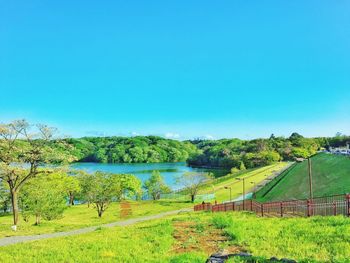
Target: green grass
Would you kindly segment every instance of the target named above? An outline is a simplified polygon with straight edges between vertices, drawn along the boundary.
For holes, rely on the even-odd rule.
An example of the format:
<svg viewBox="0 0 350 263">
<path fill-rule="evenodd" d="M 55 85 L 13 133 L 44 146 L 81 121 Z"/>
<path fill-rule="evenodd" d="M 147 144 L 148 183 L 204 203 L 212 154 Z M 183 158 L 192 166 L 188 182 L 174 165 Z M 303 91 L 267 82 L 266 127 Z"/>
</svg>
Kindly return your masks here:
<svg viewBox="0 0 350 263">
<path fill-rule="evenodd" d="M 24 222 L 21 217 L 18 226 L 18 231 L 14 232 L 10 228 L 12 224 L 12 215 L 0 216 L 0 237 L 19 235 L 30 235 L 66 231 L 80 228 L 108 223 L 123 220 L 132 217 L 138 217 L 192 206 L 191 202 L 170 200 L 160 200 L 158 201 L 149 201 L 131 202 L 132 206 L 132 214 L 126 218 L 120 218 L 120 207 L 119 203 L 113 203 L 106 211 L 100 219 L 93 208 L 88 208 L 87 205 L 78 205 L 70 207 L 65 211 L 63 217 L 60 219 L 49 221 L 42 220 L 39 226 L 34 226 L 35 218 L 31 217 L 29 222 Z M 254 186 L 249 182 L 254 182 L 257 184 L 264 180 L 273 173 L 284 167 L 287 163 L 276 163 L 276 164 L 239 173 L 236 177 L 228 176 L 220 180 L 215 180 L 213 185 L 204 187 L 199 193 L 215 192 L 217 201 L 229 200 L 229 191 L 223 187 L 232 187 L 232 198 L 242 195 L 242 182 L 237 181 L 236 178 L 249 178 L 246 182 L 246 191 L 249 192 Z M 190 200 L 189 194 L 187 199 Z"/>
<path fill-rule="evenodd" d="M 206 257 L 203 253 L 180 254 L 176 254 L 172 252 L 172 246 L 174 242 L 172 220 L 164 219 L 126 227 L 118 227 L 107 229 L 103 229 L 87 234 L 70 237 L 58 238 L 49 240 L 32 242 L 24 244 L 19 244 L 0 248 L 0 257 L 2 262 L 23 262 L 27 263 L 54 262 L 82 262 L 86 263 L 93 262 L 175 262 L 204 262 Z"/>
<path fill-rule="evenodd" d="M 312 157 L 313 192 L 314 197 L 347 193 L 350 192 L 350 161 L 349 157 L 321 153 Z M 269 189 L 262 189 L 260 193 L 257 193 L 257 199 L 261 201 L 289 200 L 292 199 L 301 199 L 308 198 L 309 194 L 309 187 L 308 166 L 307 161 L 305 161 L 296 165 L 290 170 L 286 172 L 286 176 L 275 186 L 269 191 L 267 191 Z M 266 191 L 267 194 L 263 195 Z"/>
<path fill-rule="evenodd" d="M 228 189 L 225 189 L 225 187 L 231 187 L 232 195 L 232 199 L 242 195 L 243 189 L 242 185 L 242 181 L 238 181 L 237 178 L 246 178 L 246 193 L 254 189 L 254 182 L 257 186 L 259 184 L 274 173 L 284 168 L 288 163 L 284 162 L 280 162 L 271 165 L 252 170 L 247 170 L 246 172 L 238 174 L 236 177 L 228 177 L 228 179 L 221 182 L 212 184 L 205 187 L 201 189 L 199 193 L 210 193 L 214 192 L 217 201 L 219 202 L 226 201 L 230 199 L 230 193 Z"/>
<path fill-rule="evenodd" d="M 0 257 L 3 262 L 35 262 L 39 263 L 44 262 L 204 262 L 208 255 L 205 251 L 190 252 L 179 254 L 174 252 L 173 245 L 176 241 L 173 236 L 173 221 L 192 221 L 199 225 L 198 231 L 211 225 L 223 230 L 230 239 L 226 246 L 239 246 L 251 253 L 262 261 L 271 257 L 295 259 L 299 262 L 347 262 L 350 257 L 350 222 L 348 218 L 342 217 L 282 218 L 258 218 L 255 214 L 234 212 L 228 213 L 209 213 L 202 212 L 197 213 L 178 215 L 150 222 L 146 222 L 132 226 L 103 229 L 91 233 L 75 236 L 37 241 L 0 248 Z"/>
<path fill-rule="evenodd" d="M 0 237 L 19 235 L 28 235 L 48 233 L 64 231 L 102 224 L 123 220 L 134 217 L 139 217 L 183 208 L 192 206 L 192 204 L 188 202 L 176 201 L 164 201 L 160 200 L 158 201 L 148 201 L 130 202 L 132 210 L 131 216 L 121 218 L 120 207 L 120 203 L 112 203 L 108 209 L 104 212 L 102 218 L 98 218 L 96 210 L 91 207 L 89 208 L 85 205 L 78 205 L 67 208 L 62 218 L 60 219 L 49 221 L 42 220 L 42 223 L 38 226 L 34 226 L 35 218 L 31 217 L 29 222 L 24 222 L 20 216 L 18 231 L 14 232 L 10 228 L 12 224 L 12 215 L 0 216 Z"/>
<path fill-rule="evenodd" d="M 214 215 L 215 220 L 224 221 L 228 218 L 232 220 L 229 226 L 223 228 L 231 238 L 233 243 L 238 244 L 242 246 L 255 256 L 267 259 L 273 256 L 280 258 L 288 258 L 296 260 L 299 262 L 347 262 L 350 257 L 350 223 L 349 219 L 341 216 L 335 217 L 294 218 L 258 218 L 254 215 L 241 213 L 222 213 Z"/>
</svg>

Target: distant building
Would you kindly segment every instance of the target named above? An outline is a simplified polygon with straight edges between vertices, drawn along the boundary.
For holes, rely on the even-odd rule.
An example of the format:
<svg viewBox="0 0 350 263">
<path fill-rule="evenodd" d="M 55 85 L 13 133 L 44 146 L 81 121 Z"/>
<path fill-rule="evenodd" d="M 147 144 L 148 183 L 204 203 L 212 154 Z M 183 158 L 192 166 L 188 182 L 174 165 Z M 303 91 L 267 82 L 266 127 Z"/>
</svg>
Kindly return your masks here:
<svg viewBox="0 0 350 263">
<path fill-rule="evenodd" d="M 334 154 L 341 155 L 345 155 L 350 156 L 350 146 L 348 142 L 346 146 L 347 147 L 333 147 L 335 148 L 331 147 L 329 149 L 329 153 Z"/>
</svg>

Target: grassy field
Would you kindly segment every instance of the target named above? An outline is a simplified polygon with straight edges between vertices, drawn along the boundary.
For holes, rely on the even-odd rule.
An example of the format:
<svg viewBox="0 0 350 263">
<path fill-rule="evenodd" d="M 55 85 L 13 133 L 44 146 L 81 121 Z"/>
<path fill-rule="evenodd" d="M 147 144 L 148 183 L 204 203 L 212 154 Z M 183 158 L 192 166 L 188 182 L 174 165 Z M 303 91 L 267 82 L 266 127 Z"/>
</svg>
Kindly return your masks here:
<svg viewBox="0 0 350 263">
<path fill-rule="evenodd" d="M 131 214 L 127 216 L 121 216 L 120 203 L 112 203 L 109 209 L 108 208 L 101 218 L 98 217 L 96 212 L 92 207 L 88 208 L 87 205 L 78 205 L 70 207 L 65 211 L 63 217 L 60 219 L 49 221 L 42 220 L 39 226 L 34 226 L 35 218 L 31 217 L 29 222 L 25 222 L 21 217 L 17 233 L 9 229 L 12 224 L 12 215 L 6 215 L 0 216 L 0 237 L 19 235 L 27 235 L 49 233 L 64 231 L 103 224 L 122 220 L 134 217 L 144 216 L 187 207 L 192 207 L 191 203 L 185 201 L 163 200 L 157 201 L 142 201 L 138 202 L 130 201 L 131 207 Z M 237 176 L 227 176 L 213 182 L 214 183 L 201 189 L 200 193 L 215 192 L 217 201 L 229 200 L 229 191 L 223 187 L 232 187 L 232 198 L 242 195 L 242 182 L 235 179 L 238 178 L 247 178 L 246 183 L 246 191 L 249 192 L 254 186 L 251 182 L 258 184 L 268 176 L 284 167 L 287 163 L 277 163 L 272 165 L 260 168 L 239 173 Z M 188 200 L 191 198 L 188 195 Z"/>
<path fill-rule="evenodd" d="M 231 187 L 232 195 L 233 199 L 238 197 L 242 195 L 243 189 L 242 181 L 239 181 L 235 178 L 246 178 L 246 193 L 252 190 L 254 186 L 259 184 L 274 173 L 280 170 L 285 167 L 288 163 L 284 162 L 280 162 L 274 164 L 253 170 L 249 170 L 243 173 L 241 173 L 236 177 L 230 177 L 226 180 L 221 179 L 219 183 L 215 183 L 211 185 L 204 187 L 206 188 L 201 189 L 200 194 L 207 193 L 215 193 L 215 197 L 218 202 L 227 201 L 230 199 L 230 193 L 228 189 L 225 189 L 225 187 Z"/>
<path fill-rule="evenodd" d="M 283 257 L 298 260 L 298 262 L 347 262 L 350 257 L 350 221 L 343 217 L 286 218 L 259 218 L 252 214 L 233 212 L 231 213 L 191 213 L 174 216 L 151 222 L 147 222 L 132 226 L 103 229 L 87 234 L 41 241 L 37 241 L 0 248 L 0 257 L 3 262 L 93 262 L 203 262 L 212 253 L 222 248 L 232 251 L 247 251 L 262 262 L 266 259 L 275 256 L 279 258 Z"/>
<path fill-rule="evenodd" d="M 0 216 L 0 237 L 19 235 L 27 235 L 48 233 L 64 231 L 103 224 L 123 220 L 134 217 L 144 216 L 183 208 L 192 206 L 192 204 L 188 202 L 178 201 L 159 201 L 130 201 L 131 208 L 132 209 L 124 212 L 130 212 L 129 216 L 121 212 L 120 203 L 112 203 L 100 219 L 97 215 L 97 212 L 92 207 L 88 208 L 87 205 L 77 205 L 69 207 L 64 213 L 63 217 L 60 219 L 50 221 L 42 220 L 42 223 L 38 226 L 34 226 L 35 219 L 34 217 L 30 218 L 29 222 L 24 222 L 21 217 L 18 227 L 18 231 L 14 232 L 9 228 L 12 224 L 12 215 Z"/>
<path fill-rule="evenodd" d="M 312 157 L 313 192 L 315 197 L 346 193 L 350 192 L 350 158 L 348 157 L 322 153 Z M 301 199 L 308 198 L 309 194 L 309 187 L 308 166 L 307 161 L 297 164 L 294 168 L 287 172 L 286 176 L 264 196 L 264 195 L 257 193 L 257 199 L 261 201 L 287 200 L 294 199 Z M 266 192 L 265 188 L 260 192 Z"/>
</svg>

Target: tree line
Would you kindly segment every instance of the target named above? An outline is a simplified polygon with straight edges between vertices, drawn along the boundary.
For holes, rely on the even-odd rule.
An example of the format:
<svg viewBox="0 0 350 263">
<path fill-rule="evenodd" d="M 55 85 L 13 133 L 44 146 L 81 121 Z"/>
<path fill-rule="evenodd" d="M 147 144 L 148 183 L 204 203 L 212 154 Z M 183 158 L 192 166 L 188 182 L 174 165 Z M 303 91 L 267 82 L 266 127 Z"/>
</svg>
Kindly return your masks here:
<svg viewBox="0 0 350 263">
<path fill-rule="evenodd" d="M 63 142 L 69 145 L 68 150 L 79 162 L 119 163 L 148 163 L 171 162 L 184 162 L 198 150 L 191 142 L 182 142 L 175 140 L 167 139 L 156 136 L 137 136 L 135 137 L 86 137 L 77 139 L 73 138 L 63 140 Z M 52 141 L 52 147 L 59 148 L 60 141 Z"/>
<path fill-rule="evenodd" d="M 192 166 L 200 166 L 230 168 L 250 168 L 267 165 L 282 160 L 286 161 L 293 160 L 297 158 L 306 158 L 315 154 L 318 150 L 333 147 L 346 146 L 350 141 L 350 136 L 339 134 L 333 137 L 327 137 L 307 138 L 297 133 L 293 133 L 290 137 L 284 137 L 271 135 L 268 139 L 243 140 L 239 139 L 201 140 L 178 141 L 155 136 L 117 137 L 86 137 L 77 139 L 73 138 L 60 140 L 55 140 L 51 142 L 51 147 L 59 151 L 68 152 L 78 162 L 126 163 L 146 163 L 169 162 L 186 162 Z M 61 145 L 65 145 L 64 149 Z"/>
<path fill-rule="evenodd" d="M 268 165 L 281 160 L 288 161 L 293 161 L 297 158 L 307 158 L 315 154 L 318 150 L 325 149 L 332 147 L 346 146 L 350 141 L 350 136 L 338 134 L 334 137 L 306 138 L 297 133 L 293 133 L 289 138 L 277 137 L 272 134 L 268 139 L 243 140 L 237 139 L 207 140 L 194 140 L 190 142 L 195 145 L 198 150 L 198 152 L 189 157 L 188 161 L 189 165 L 197 166 L 223 167 L 227 168 L 242 169 Z"/>
</svg>

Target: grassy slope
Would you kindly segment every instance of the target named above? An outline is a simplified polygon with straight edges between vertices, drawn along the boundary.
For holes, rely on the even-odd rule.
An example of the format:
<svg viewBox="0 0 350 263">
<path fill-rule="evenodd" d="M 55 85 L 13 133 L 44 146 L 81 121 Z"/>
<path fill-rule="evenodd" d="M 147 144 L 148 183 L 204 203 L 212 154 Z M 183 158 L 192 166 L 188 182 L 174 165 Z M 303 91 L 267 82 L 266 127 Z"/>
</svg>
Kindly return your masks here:
<svg viewBox="0 0 350 263">
<path fill-rule="evenodd" d="M 321 153 L 315 156 L 312 159 L 313 189 L 314 196 L 322 196 L 346 193 L 350 191 L 350 158 L 343 156 L 339 156 Z M 263 197 L 257 198 L 262 201 L 283 200 L 296 199 L 303 199 L 309 197 L 309 186 L 308 167 L 307 160 L 298 164 L 268 193 Z"/>
<path fill-rule="evenodd" d="M 186 254 L 175 254 L 173 245 L 176 241 L 173 236 L 173 220 L 182 220 L 198 222 L 204 226 L 211 224 L 222 228 L 232 240 L 226 245 L 238 245 L 262 259 L 274 256 L 292 258 L 301 262 L 346 262 L 350 256 L 350 222 L 347 218 L 341 217 L 289 218 L 258 218 L 253 214 L 237 213 L 200 213 L 180 215 L 169 218 L 126 227 L 118 227 L 110 229 L 102 229 L 89 234 L 21 244 L 0 248 L 0 257 L 3 262 L 39 262 L 170 262 L 204 262 L 208 255 L 203 251 L 193 251 Z M 188 242 L 193 242 L 192 238 Z"/>
<path fill-rule="evenodd" d="M 200 193 L 210 193 L 214 192 L 218 202 L 225 201 L 229 200 L 230 196 L 229 190 L 223 187 L 231 187 L 232 191 L 232 199 L 236 198 L 241 195 L 243 191 L 242 186 L 242 181 L 235 180 L 238 178 L 247 178 L 246 183 L 246 194 L 254 188 L 254 184 L 250 183 L 253 182 L 257 184 L 257 185 L 266 179 L 267 177 L 280 170 L 288 164 L 285 162 L 282 162 L 274 164 L 268 166 L 252 170 L 238 175 L 237 177 L 228 179 L 228 180 L 201 189 Z"/>
<path fill-rule="evenodd" d="M 49 221 L 42 220 L 41 225 L 37 226 L 33 225 L 35 220 L 32 216 L 27 224 L 20 217 L 20 221 L 17 232 L 12 231 L 10 227 L 12 224 L 12 216 L 8 215 L 0 217 L 0 237 L 19 235 L 29 235 L 64 231 L 113 222 L 127 219 L 127 218 L 144 216 L 153 214 L 157 214 L 162 212 L 180 209 L 186 207 L 190 207 L 193 205 L 189 202 L 173 201 L 142 201 L 138 202 L 131 202 L 132 214 L 127 217 L 121 217 L 120 208 L 120 203 L 112 203 L 102 216 L 102 218 L 99 218 L 96 211 L 92 207 L 88 208 L 87 205 L 78 205 L 70 207 L 64 212 L 63 218 L 55 220 Z"/>
</svg>

